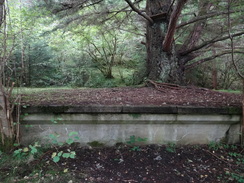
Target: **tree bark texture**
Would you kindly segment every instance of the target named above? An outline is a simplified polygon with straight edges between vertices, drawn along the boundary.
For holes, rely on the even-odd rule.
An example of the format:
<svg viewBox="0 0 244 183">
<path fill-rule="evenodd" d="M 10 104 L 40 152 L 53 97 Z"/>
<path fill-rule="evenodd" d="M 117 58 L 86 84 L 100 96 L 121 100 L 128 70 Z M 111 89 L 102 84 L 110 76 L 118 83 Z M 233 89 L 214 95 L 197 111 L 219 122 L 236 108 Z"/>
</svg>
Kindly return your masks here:
<svg viewBox="0 0 244 183">
<path fill-rule="evenodd" d="M 3 23 L 5 14 L 4 13 L 4 6 L 5 0 L 0 0 L 0 28 L 2 24 Z"/>
<path fill-rule="evenodd" d="M 170 20 L 169 25 L 166 36 L 163 43 L 163 49 L 164 51 L 169 53 L 171 50 L 172 44 L 174 40 L 174 36 L 175 32 L 178 19 L 181 13 L 181 11 L 183 7 L 187 0 L 179 0 L 176 5 L 172 13 Z"/>
<path fill-rule="evenodd" d="M 5 59 L 1 59 L 0 68 L 0 132 L 2 143 L 3 145 L 5 137 L 12 138 L 12 132 L 9 121 L 9 116 L 6 103 L 6 97 L 4 91 L 2 76 L 2 75 L 4 71 L 4 65 Z M 5 0 L 0 0 L 0 28 L 1 28 L 3 23 L 5 20 L 5 8 L 4 6 Z"/>
<path fill-rule="evenodd" d="M 153 23 L 149 22 L 147 22 L 146 42 L 147 52 L 147 74 L 149 79 L 152 80 L 158 80 L 160 79 L 166 81 L 168 76 L 170 72 L 170 65 L 171 55 L 170 55 L 163 51 L 162 42 L 163 44 L 168 27 L 169 21 L 169 17 L 164 15 L 169 12 L 171 4 L 171 0 L 147 0 L 146 10 L 146 14 L 151 17 L 154 21 Z"/>
<path fill-rule="evenodd" d="M 4 143 L 5 136 L 6 137 L 11 138 L 13 137 L 12 130 L 12 129 L 9 122 L 9 118 L 11 114 L 8 114 L 7 106 L 6 105 L 6 101 L 4 93 L 4 90 L 1 84 L 0 89 L 0 133 L 3 145 Z"/>
</svg>

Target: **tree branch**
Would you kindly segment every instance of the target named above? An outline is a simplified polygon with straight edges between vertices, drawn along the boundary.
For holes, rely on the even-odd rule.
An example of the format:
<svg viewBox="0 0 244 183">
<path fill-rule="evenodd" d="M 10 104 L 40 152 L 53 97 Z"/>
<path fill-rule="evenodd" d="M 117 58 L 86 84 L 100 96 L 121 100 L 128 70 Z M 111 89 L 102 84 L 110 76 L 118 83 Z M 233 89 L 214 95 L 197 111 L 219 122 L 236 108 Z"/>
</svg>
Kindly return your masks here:
<svg viewBox="0 0 244 183">
<path fill-rule="evenodd" d="M 53 11 L 53 13 L 59 13 L 59 12 L 71 9 L 75 9 L 76 8 L 77 10 L 82 8 L 86 8 L 92 6 L 93 6 L 102 2 L 103 1 L 105 0 L 98 0 L 91 3 L 87 3 L 87 0 L 81 2 L 79 1 L 64 2 L 60 4 L 56 2 L 56 4 L 58 4 L 62 6 L 58 8 L 55 8 Z M 47 4 L 48 7 L 50 4 L 45 3 Z"/>
<path fill-rule="evenodd" d="M 178 0 L 178 1 L 175 8 L 174 9 L 171 15 L 168 29 L 163 43 L 163 50 L 166 52 L 170 52 L 172 43 L 174 39 L 174 35 L 176 28 L 177 21 L 180 15 L 182 9 L 187 0 Z"/>
<path fill-rule="evenodd" d="M 195 23 L 187 38 L 185 40 L 182 46 L 180 47 L 179 52 L 184 52 L 182 51 L 188 50 L 193 48 L 198 44 L 201 39 L 199 38 L 201 38 L 204 27 L 206 25 L 206 21 L 207 19 L 200 21 Z M 201 1 L 203 2 L 199 2 L 199 9 L 198 16 L 205 15 L 211 6 L 213 4 L 208 1 Z"/>
<path fill-rule="evenodd" d="M 182 23 L 175 28 L 178 29 L 189 24 L 199 21 L 209 18 L 216 16 L 227 14 L 229 13 L 229 12 L 228 11 L 223 11 L 225 12 L 214 12 L 201 16 L 196 17 L 188 21 Z M 240 10 L 236 11 L 232 10 L 234 11 L 230 11 L 230 12 L 231 13 L 242 12 L 244 11 L 244 10 Z"/>
<path fill-rule="evenodd" d="M 181 56 L 184 56 L 200 49 L 204 47 L 209 45 L 210 44 L 217 43 L 215 42 L 223 41 L 227 39 L 229 39 L 229 35 L 222 37 L 217 39 L 217 38 L 207 41 L 201 44 L 200 45 L 193 48 L 179 53 Z M 244 34 L 244 31 L 237 33 L 232 35 L 232 37 L 236 37 Z"/>
<path fill-rule="evenodd" d="M 185 66 L 185 70 L 188 70 L 194 67 L 203 63 L 214 59 L 221 56 L 228 54 L 232 54 L 232 50 L 227 50 L 229 51 L 224 51 L 215 55 L 209 56 L 211 57 L 207 57 L 203 59 L 202 59 L 191 64 Z M 234 53 L 237 53 L 244 54 L 244 51 L 242 50 L 234 50 Z"/>
<path fill-rule="evenodd" d="M 231 33 L 231 24 L 230 13 L 227 14 L 229 15 L 227 16 L 228 20 L 228 33 L 231 44 L 231 59 L 235 68 L 235 69 L 237 73 L 240 78 L 244 79 L 244 76 L 240 71 L 235 61 L 234 56 L 234 44 L 233 35 Z M 228 0 L 228 11 L 229 13 L 230 12 L 231 2 L 232 1 Z M 243 128 L 244 130 L 244 125 Z M 243 104 L 244 106 L 244 103 Z"/>
<path fill-rule="evenodd" d="M 153 20 L 147 15 L 148 14 L 142 13 L 142 11 L 141 11 L 136 7 L 135 6 L 130 0 L 125 0 L 131 8 L 131 9 L 141 16 L 147 20 L 152 24 L 153 24 Z"/>
</svg>

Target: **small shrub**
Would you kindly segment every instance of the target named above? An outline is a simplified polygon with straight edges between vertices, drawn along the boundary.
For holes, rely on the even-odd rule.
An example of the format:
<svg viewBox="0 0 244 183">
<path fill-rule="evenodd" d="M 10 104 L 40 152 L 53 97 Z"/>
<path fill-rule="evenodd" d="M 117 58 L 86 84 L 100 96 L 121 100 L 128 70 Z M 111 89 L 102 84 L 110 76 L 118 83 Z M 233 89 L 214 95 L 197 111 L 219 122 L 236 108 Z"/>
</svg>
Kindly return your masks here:
<svg viewBox="0 0 244 183">
<path fill-rule="evenodd" d="M 52 159 L 55 163 L 59 162 L 61 158 L 70 158 L 74 159 L 76 155 L 76 152 L 74 151 L 69 150 L 71 149 L 67 149 L 67 152 L 61 151 L 53 152 L 51 157 Z M 78 133 L 79 132 L 73 131 L 68 134 L 69 138 L 64 142 L 69 145 L 73 144 L 76 140 L 79 140 Z M 61 142 L 59 142 L 58 137 L 59 139 L 60 135 L 54 134 L 50 134 L 49 137 L 50 138 L 52 143 L 55 145 L 61 146 L 65 144 Z"/>
<path fill-rule="evenodd" d="M 133 151 L 140 151 L 141 150 L 139 146 L 135 146 L 135 144 L 139 143 L 140 142 L 146 142 L 147 140 L 147 138 L 145 138 L 137 137 L 133 135 L 132 137 L 131 135 L 129 141 L 125 142 L 130 145 L 134 145 L 131 149 Z"/>
<path fill-rule="evenodd" d="M 208 144 L 209 149 L 217 151 L 221 146 L 221 144 L 216 142 L 213 142 L 213 141 Z"/>
<path fill-rule="evenodd" d="M 166 151 L 174 153 L 176 152 L 176 144 L 171 142 L 169 142 L 166 147 Z"/>
<path fill-rule="evenodd" d="M 42 147 L 37 143 L 39 142 L 35 142 L 35 144 L 34 145 L 30 145 L 27 147 L 20 148 L 16 150 L 13 152 L 13 156 L 18 159 L 23 159 L 27 158 L 31 155 L 34 155 L 39 152 L 39 147 Z"/>
<path fill-rule="evenodd" d="M 51 158 L 52 156 L 52 160 L 56 163 L 60 161 L 61 157 L 64 158 L 70 158 L 74 159 L 76 155 L 76 152 L 74 151 L 69 150 L 71 149 L 67 149 L 67 152 L 59 151 L 61 152 L 53 152 Z"/>
</svg>

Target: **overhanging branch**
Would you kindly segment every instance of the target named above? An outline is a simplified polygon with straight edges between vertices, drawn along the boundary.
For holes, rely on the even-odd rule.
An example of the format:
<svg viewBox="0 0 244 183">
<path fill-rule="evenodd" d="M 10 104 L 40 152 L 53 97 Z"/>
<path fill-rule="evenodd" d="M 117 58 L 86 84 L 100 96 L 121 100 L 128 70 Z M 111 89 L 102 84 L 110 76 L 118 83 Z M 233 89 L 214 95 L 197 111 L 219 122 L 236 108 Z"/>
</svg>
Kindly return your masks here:
<svg viewBox="0 0 244 183">
<path fill-rule="evenodd" d="M 59 12 L 71 9 L 81 9 L 93 6 L 102 2 L 103 1 L 105 0 L 98 0 L 91 3 L 87 3 L 87 1 L 86 0 L 81 2 L 80 1 L 68 2 L 69 1 L 61 3 L 61 7 L 59 8 L 54 9 L 53 12 L 54 13 L 59 13 Z"/>
<path fill-rule="evenodd" d="M 199 21 L 209 18 L 216 16 L 227 14 L 229 13 L 228 11 L 224 11 L 222 12 L 214 12 L 201 16 L 196 17 L 188 21 L 182 23 L 177 26 L 176 29 L 178 29 L 182 27 L 198 21 Z M 244 12 L 244 10 L 240 10 L 236 11 L 232 10 L 234 11 L 230 11 L 230 13 Z"/>
<path fill-rule="evenodd" d="M 131 9 L 141 16 L 147 20 L 152 24 L 153 24 L 153 20 L 145 13 L 144 13 L 137 8 L 134 4 L 135 3 L 133 3 L 129 0 L 125 0 L 131 8 Z"/>
<path fill-rule="evenodd" d="M 185 66 L 185 70 L 188 70 L 194 67 L 196 67 L 196 66 L 208 61 L 210 61 L 216 58 L 227 54 L 231 54 L 232 52 L 232 50 L 227 50 L 229 51 L 224 51 L 220 53 L 213 55 L 209 57 L 207 57 L 198 61 L 195 62 L 191 64 L 189 64 Z M 244 54 L 244 51 L 242 50 L 234 50 L 234 53 L 237 53 Z"/>
<path fill-rule="evenodd" d="M 217 39 L 217 38 L 207 41 L 201 44 L 200 45 L 188 50 L 184 51 L 179 54 L 182 56 L 184 56 L 200 49 L 204 47 L 209 45 L 210 44 L 217 43 L 215 42 L 223 41 L 227 39 L 229 39 L 229 35 L 222 37 Z M 238 33 L 232 34 L 232 37 L 235 37 L 240 36 L 244 34 L 244 31 Z"/>
</svg>

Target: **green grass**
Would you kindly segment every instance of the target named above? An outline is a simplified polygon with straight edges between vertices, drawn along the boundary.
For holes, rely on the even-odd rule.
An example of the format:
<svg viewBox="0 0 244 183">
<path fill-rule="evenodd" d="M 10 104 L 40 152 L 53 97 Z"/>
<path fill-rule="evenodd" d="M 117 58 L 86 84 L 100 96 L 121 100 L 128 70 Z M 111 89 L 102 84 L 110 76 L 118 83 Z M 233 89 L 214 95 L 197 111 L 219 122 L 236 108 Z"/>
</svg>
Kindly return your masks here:
<svg viewBox="0 0 244 183">
<path fill-rule="evenodd" d="M 36 93 L 51 92 L 58 90 L 70 89 L 74 89 L 71 87 L 52 87 L 42 88 L 22 87 L 18 87 L 17 89 L 17 87 L 13 89 L 13 94 L 29 94 Z M 83 89 L 81 88 L 76 88 L 79 89 Z"/>
<path fill-rule="evenodd" d="M 241 94 L 243 92 L 239 90 L 226 90 L 222 89 L 224 90 L 215 90 L 217 91 L 230 93 Z"/>
</svg>

